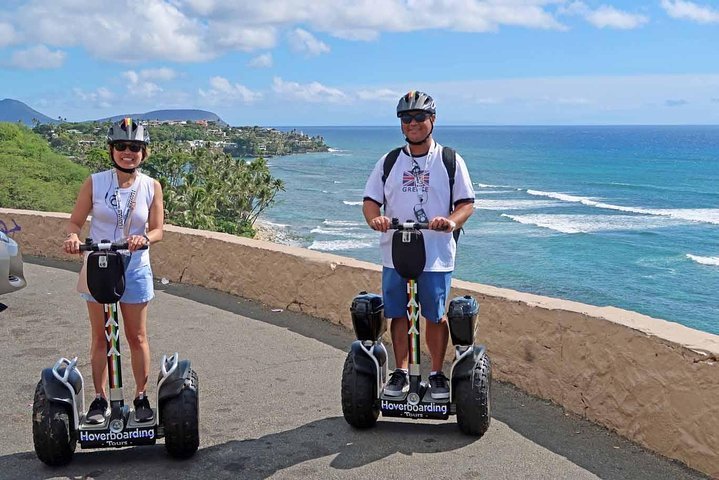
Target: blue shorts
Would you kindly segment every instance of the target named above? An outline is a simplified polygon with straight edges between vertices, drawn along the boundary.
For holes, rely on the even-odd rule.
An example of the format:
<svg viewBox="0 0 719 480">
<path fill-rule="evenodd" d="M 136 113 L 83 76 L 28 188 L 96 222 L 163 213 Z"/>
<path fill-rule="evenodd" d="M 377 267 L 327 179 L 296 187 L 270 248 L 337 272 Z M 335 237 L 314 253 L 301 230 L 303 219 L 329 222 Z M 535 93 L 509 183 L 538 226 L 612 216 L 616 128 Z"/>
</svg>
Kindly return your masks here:
<svg viewBox="0 0 719 480">
<path fill-rule="evenodd" d="M 119 303 L 136 304 L 146 303 L 151 300 L 154 296 L 153 276 L 150 264 L 131 269 L 125 270 L 125 291 Z M 82 298 L 87 301 L 97 303 L 95 299 L 88 293 L 81 293 Z"/>
<path fill-rule="evenodd" d="M 445 307 L 450 289 L 452 272 L 422 272 L 417 281 L 418 298 L 421 309 L 421 315 L 434 323 L 439 323 L 445 312 Z M 407 281 L 398 274 L 395 269 L 383 267 L 382 288 L 385 317 L 390 318 L 405 318 L 407 314 L 407 304 L 409 300 L 407 289 Z"/>
</svg>

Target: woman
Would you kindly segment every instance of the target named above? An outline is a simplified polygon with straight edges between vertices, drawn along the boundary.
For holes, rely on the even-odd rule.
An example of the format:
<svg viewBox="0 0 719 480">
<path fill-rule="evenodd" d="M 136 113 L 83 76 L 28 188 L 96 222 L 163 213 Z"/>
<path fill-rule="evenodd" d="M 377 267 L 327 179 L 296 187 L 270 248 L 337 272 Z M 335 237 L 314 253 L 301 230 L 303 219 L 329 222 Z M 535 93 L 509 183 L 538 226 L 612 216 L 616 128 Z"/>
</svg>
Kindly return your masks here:
<svg viewBox="0 0 719 480">
<path fill-rule="evenodd" d="M 88 216 L 92 212 L 89 236 L 95 240 L 127 241 L 131 257 L 125 272 L 126 288 L 120 302 L 125 331 L 131 354 L 132 369 L 136 384 L 134 407 L 136 421 L 145 422 L 153 420 L 153 413 L 146 395 L 150 357 L 146 326 L 148 302 L 154 297 L 153 282 L 148 249 L 138 250 L 142 247 L 162 240 L 164 219 L 163 193 L 159 182 L 140 172 L 139 167 L 148 155 L 149 135 L 145 127 L 127 118 L 109 128 L 107 138 L 109 152 L 114 168 L 91 175 L 82 185 L 67 228 L 64 250 L 68 253 L 78 253 L 81 242 L 78 235 Z M 96 396 L 85 417 L 86 423 L 103 423 L 108 411 L 108 403 L 105 389 L 108 382 L 107 357 L 103 305 L 98 303 L 87 293 L 82 293 L 87 303 L 91 327 L 91 359 L 93 380 Z"/>
</svg>

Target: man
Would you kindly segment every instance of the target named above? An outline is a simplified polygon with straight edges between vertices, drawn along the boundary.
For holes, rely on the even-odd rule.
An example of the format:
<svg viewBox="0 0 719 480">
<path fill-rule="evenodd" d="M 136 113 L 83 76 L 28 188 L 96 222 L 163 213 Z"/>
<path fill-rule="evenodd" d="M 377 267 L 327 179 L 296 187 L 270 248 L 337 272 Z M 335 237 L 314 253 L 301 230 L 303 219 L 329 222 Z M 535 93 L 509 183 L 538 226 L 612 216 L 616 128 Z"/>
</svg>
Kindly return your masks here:
<svg viewBox="0 0 719 480">
<path fill-rule="evenodd" d="M 473 212 L 474 192 L 466 166 L 462 158 L 456 153 L 454 181 L 450 182 L 449 171 L 443 158 L 443 147 L 433 140 L 432 133 L 436 116 L 435 102 L 427 93 L 411 91 L 399 99 L 397 112 L 407 144 L 399 153 L 385 178 L 385 161 L 391 152 L 381 158 L 368 178 L 364 193 L 363 212 L 367 223 L 374 230 L 383 232 L 380 243 L 383 267 L 382 285 L 385 316 L 391 319 L 390 327 L 396 366 L 384 389 L 385 395 L 398 397 L 408 391 L 408 336 L 409 322 L 406 316 L 407 293 L 406 282 L 393 268 L 391 249 L 392 232 L 388 232 L 392 218 L 429 223 L 430 230 L 424 236 L 427 261 L 423 272 L 417 280 L 419 303 L 426 322 L 426 341 L 431 357 L 431 371 L 429 379 L 432 399 L 449 399 L 448 378 L 441 372 L 449 335 L 445 310 L 454 265 L 456 242 L 453 232 L 459 230 Z M 384 204 L 384 215 L 380 210 Z"/>
</svg>

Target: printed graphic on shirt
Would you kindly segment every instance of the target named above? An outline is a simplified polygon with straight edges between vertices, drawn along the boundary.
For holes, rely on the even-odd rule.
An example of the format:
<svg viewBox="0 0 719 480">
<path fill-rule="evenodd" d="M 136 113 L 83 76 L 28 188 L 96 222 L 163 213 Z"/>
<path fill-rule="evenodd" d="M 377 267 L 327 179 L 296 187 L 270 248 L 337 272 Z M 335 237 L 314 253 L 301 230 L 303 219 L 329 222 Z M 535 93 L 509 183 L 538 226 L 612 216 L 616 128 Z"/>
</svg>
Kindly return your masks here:
<svg viewBox="0 0 719 480">
<path fill-rule="evenodd" d="M 427 192 L 430 181 L 430 172 L 427 170 L 421 170 L 419 167 L 415 167 L 411 170 L 403 172 L 403 177 L 402 192 Z"/>
</svg>

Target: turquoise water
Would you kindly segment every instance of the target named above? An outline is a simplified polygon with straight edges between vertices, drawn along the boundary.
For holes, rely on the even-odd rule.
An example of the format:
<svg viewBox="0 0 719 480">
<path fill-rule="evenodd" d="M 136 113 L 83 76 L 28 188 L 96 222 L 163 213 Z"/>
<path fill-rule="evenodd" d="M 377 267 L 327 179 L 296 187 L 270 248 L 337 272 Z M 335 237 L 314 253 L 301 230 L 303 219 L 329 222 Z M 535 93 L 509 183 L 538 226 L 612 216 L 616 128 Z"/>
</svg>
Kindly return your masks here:
<svg viewBox="0 0 719 480">
<path fill-rule="evenodd" d="M 434 136 L 440 143 L 456 148 L 466 161 L 475 186 L 477 203 L 459 243 L 456 278 L 602 306 L 614 305 L 719 335 L 719 127 L 436 127 Z M 361 212 L 362 192 L 368 173 L 383 153 L 403 142 L 398 127 L 305 127 L 304 133 L 323 136 L 333 152 L 271 158 L 272 173 L 286 182 L 286 192 L 279 194 L 277 203 L 263 217 L 285 231 L 300 246 L 379 263 L 378 236 L 365 225 Z"/>
</svg>

